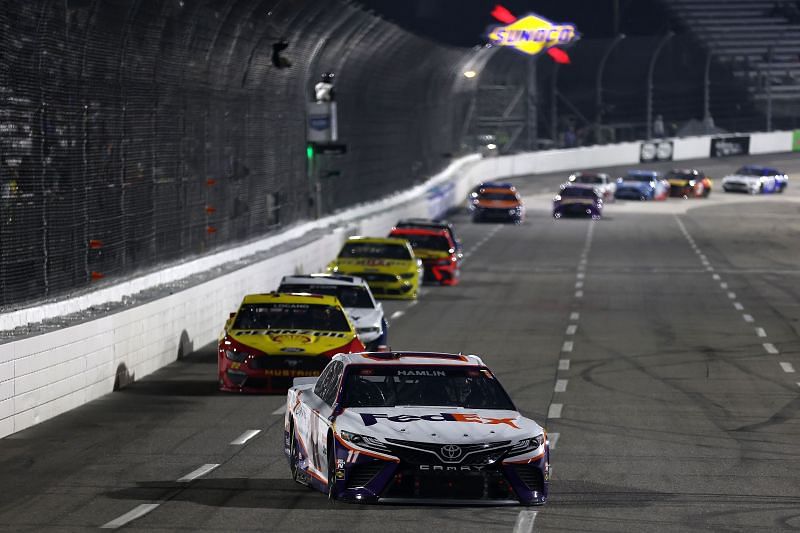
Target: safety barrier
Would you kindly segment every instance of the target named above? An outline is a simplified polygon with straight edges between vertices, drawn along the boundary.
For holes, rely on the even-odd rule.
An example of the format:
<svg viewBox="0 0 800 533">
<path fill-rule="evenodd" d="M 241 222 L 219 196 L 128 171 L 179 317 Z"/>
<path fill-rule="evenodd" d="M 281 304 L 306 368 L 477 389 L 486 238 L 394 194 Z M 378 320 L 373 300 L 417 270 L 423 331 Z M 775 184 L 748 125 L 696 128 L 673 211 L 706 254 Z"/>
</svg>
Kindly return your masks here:
<svg viewBox="0 0 800 533">
<path fill-rule="evenodd" d="M 1 330 L 85 309 L 225 264 L 279 246 L 290 250 L 157 300 L 77 325 L 0 345 L 0 438 L 81 405 L 160 368 L 216 338 L 228 313 L 236 308 L 244 294 L 273 289 L 284 274 L 319 271 L 337 252 L 344 238 L 354 234 L 385 235 L 398 218 L 436 216 L 459 203 L 477 182 L 502 178 L 637 163 L 654 153 L 662 159 L 681 160 L 711 157 L 716 145 L 748 148 L 744 153 L 774 153 L 792 151 L 793 131 L 715 137 L 711 136 L 659 141 L 665 145 L 652 147 L 643 142 L 528 153 L 482 159 L 475 155 L 462 158 L 420 186 L 324 219 L 295 226 L 283 234 L 189 262 L 97 292 L 36 308 L 0 315 Z M 314 232 L 324 234 L 315 240 L 301 238 Z"/>
</svg>

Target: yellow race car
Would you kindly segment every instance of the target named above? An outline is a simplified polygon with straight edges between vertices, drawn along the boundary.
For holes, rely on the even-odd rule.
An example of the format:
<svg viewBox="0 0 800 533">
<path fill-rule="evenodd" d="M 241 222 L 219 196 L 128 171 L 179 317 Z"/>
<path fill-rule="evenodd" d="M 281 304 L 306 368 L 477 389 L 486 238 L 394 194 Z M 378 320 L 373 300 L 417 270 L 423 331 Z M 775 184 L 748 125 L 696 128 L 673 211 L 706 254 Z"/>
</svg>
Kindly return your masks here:
<svg viewBox="0 0 800 533">
<path fill-rule="evenodd" d="M 369 237 L 350 237 L 343 246 L 336 259 L 328 265 L 328 272 L 357 276 L 367 281 L 373 294 L 378 298 L 417 299 L 423 269 L 421 259 L 416 257 L 408 241 L 404 239 Z"/>
<path fill-rule="evenodd" d="M 336 297 L 302 293 L 269 293 L 248 295 L 243 300 L 238 310 L 230 315 L 220 336 L 218 344 L 218 372 L 219 386 L 222 391 L 285 393 L 296 377 L 318 376 L 335 354 L 363 352 L 365 348 L 358 338 L 353 326 Z"/>
</svg>

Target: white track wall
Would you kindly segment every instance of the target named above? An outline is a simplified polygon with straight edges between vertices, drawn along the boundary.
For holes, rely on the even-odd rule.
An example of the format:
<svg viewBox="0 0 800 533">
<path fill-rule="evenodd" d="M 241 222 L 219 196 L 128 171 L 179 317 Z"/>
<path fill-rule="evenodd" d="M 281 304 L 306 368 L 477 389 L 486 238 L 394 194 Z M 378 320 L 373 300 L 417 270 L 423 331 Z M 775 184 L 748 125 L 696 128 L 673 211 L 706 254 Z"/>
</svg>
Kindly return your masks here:
<svg viewBox="0 0 800 533">
<path fill-rule="evenodd" d="M 41 307 L 24 309 L 0 315 L 0 329 L 10 329 L 22 324 L 77 311 L 127 295 L 269 249 L 316 230 L 324 229 L 324 235 L 286 252 L 152 302 L 76 326 L 0 345 L 0 437 L 19 431 L 111 392 L 117 379 L 123 384 L 139 379 L 176 360 L 180 348 L 184 354 L 215 340 L 228 313 L 236 309 L 244 294 L 274 289 L 284 274 L 320 271 L 335 255 L 348 235 L 385 235 L 400 217 L 437 217 L 461 202 L 476 183 L 495 179 L 639 163 L 640 142 L 624 144 L 548 151 L 482 159 L 474 155 L 457 160 L 444 172 L 412 190 L 317 221 L 297 226 L 278 236 L 168 268 L 88 295 Z M 792 150 L 792 131 L 751 135 L 751 153 L 778 153 Z M 709 157 L 711 136 L 674 140 L 674 160 L 681 160 Z"/>
</svg>

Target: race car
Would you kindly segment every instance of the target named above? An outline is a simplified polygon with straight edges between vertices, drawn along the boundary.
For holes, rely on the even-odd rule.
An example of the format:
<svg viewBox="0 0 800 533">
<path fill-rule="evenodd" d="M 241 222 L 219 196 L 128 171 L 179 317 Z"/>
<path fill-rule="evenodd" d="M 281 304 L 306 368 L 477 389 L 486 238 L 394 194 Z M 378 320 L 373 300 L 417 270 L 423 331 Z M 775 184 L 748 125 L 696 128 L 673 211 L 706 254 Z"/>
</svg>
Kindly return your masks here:
<svg viewBox="0 0 800 533">
<path fill-rule="evenodd" d="M 471 201 L 473 222 L 492 221 L 496 221 L 513 222 L 519 224 L 524 220 L 525 209 L 520 196 L 515 189 L 483 187 L 478 191 Z"/>
<path fill-rule="evenodd" d="M 725 192 L 741 192 L 753 194 L 768 193 L 782 193 L 788 185 L 788 175 L 773 168 L 760 166 L 748 165 L 740 168 L 732 175 L 725 176 L 722 180 L 722 187 Z"/>
<path fill-rule="evenodd" d="M 560 193 L 554 197 L 553 204 L 553 217 L 557 219 L 570 216 L 581 217 L 589 217 L 596 220 L 602 218 L 603 202 L 603 195 L 599 189 L 591 185 L 573 183 L 562 185 Z"/>
<path fill-rule="evenodd" d="M 669 182 L 662 178 L 658 172 L 647 170 L 631 170 L 623 177 L 618 178 L 617 183 L 617 188 L 615 194 L 615 199 L 648 200 L 666 200 L 669 195 L 670 186 Z"/>
<path fill-rule="evenodd" d="M 219 338 L 218 345 L 218 373 L 219 387 L 222 391 L 245 392 L 285 393 L 296 377 L 318 376 L 334 355 L 341 353 L 360 352 L 365 349 L 337 299 L 332 296 L 304 294 L 268 293 L 245 296 L 238 310 L 230 315 Z"/>
<path fill-rule="evenodd" d="M 710 195 L 713 183 L 711 179 L 702 172 L 696 169 L 674 169 L 666 174 L 665 179 L 670 183 L 670 196 L 682 198 L 686 199 L 691 198 L 705 198 Z"/>
<path fill-rule="evenodd" d="M 385 352 L 335 356 L 319 378 L 298 378 L 287 394 L 284 449 L 294 480 L 327 494 L 329 498 L 359 503 L 530 504 L 543 504 L 547 501 L 550 476 L 549 444 L 544 429 L 534 421 L 522 416 L 494 375 L 476 355 Z"/>
<path fill-rule="evenodd" d="M 447 231 L 450 237 L 455 244 L 456 252 L 460 260 L 463 256 L 463 248 L 460 240 L 457 236 L 453 224 L 445 220 L 435 220 L 419 218 L 400 219 L 392 229 L 399 228 L 411 228 L 434 229 L 442 229 Z"/>
<path fill-rule="evenodd" d="M 354 325 L 359 339 L 369 351 L 377 351 L 387 345 L 388 324 L 384 315 L 382 304 L 375 301 L 367 283 L 359 277 L 334 274 L 284 275 L 277 292 L 309 293 L 333 296 L 337 298 Z"/>
<path fill-rule="evenodd" d="M 603 202 L 614 201 L 614 195 L 616 191 L 616 183 L 612 180 L 608 174 L 602 173 L 577 172 L 569 176 L 568 183 L 575 184 L 581 184 L 592 185 L 601 192 Z"/>
<path fill-rule="evenodd" d="M 423 273 L 422 261 L 416 257 L 409 243 L 404 239 L 369 237 L 350 237 L 343 246 L 336 259 L 327 266 L 328 272 L 359 277 L 367 281 L 373 294 L 380 298 L 405 299 L 416 299 Z"/>
<path fill-rule="evenodd" d="M 518 192 L 513 184 L 506 182 L 498 182 L 490 181 L 488 182 L 482 182 L 476 185 L 469 193 L 467 199 L 467 205 L 468 211 L 474 211 L 475 207 L 474 201 L 479 195 L 482 189 L 490 188 L 491 189 L 505 189 L 509 191 Z"/>
<path fill-rule="evenodd" d="M 421 259 L 423 264 L 425 281 L 433 281 L 445 285 L 454 285 L 458 283 L 460 275 L 460 262 L 454 243 L 446 230 L 442 230 L 415 228 L 394 228 L 389 236 L 395 238 L 400 238 L 408 240 L 414 250 L 415 255 Z"/>
</svg>

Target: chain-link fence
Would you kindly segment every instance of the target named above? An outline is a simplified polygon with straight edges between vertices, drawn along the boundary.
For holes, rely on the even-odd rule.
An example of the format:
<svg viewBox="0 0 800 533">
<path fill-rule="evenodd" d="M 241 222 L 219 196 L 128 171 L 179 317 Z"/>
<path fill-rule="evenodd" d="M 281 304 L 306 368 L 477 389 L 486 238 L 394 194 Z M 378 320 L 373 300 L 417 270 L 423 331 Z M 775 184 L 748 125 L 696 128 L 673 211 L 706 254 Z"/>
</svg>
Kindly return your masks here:
<svg viewBox="0 0 800 533">
<path fill-rule="evenodd" d="M 0 307 L 55 297 L 258 237 L 316 213 L 305 153 L 305 106 L 315 79 L 324 71 L 336 71 L 341 142 L 348 144 L 348 154 L 324 162 L 332 177 L 322 181 L 323 212 L 331 212 L 408 186 L 444 165 L 460 130 L 459 113 L 468 99 L 459 84 L 458 67 L 471 52 L 439 46 L 404 31 L 342 0 L 1 0 L 0 9 Z M 272 46 L 282 40 L 290 44 L 280 55 L 292 65 L 282 69 Z"/>
</svg>

